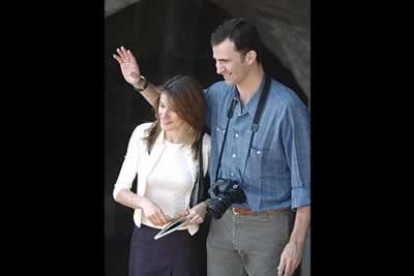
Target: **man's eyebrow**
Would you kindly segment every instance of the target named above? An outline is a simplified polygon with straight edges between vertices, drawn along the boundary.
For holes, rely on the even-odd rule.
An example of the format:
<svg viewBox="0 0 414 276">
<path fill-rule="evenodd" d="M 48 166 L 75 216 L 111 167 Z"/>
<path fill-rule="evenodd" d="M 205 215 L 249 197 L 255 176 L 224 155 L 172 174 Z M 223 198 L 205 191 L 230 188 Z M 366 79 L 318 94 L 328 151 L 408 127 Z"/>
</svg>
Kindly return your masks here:
<svg viewBox="0 0 414 276">
<path fill-rule="evenodd" d="M 230 59 L 221 58 L 220 60 L 220 58 L 218 59 L 214 57 L 213 58 L 214 60 L 223 61 L 229 61 Z"/>
</svg>

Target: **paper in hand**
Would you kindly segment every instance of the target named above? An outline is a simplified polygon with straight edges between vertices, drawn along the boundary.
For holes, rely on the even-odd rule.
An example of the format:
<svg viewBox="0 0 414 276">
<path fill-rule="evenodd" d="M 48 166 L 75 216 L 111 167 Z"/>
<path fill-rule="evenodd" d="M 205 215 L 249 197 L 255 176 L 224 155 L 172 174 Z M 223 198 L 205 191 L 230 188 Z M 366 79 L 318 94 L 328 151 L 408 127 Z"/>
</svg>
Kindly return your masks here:
<svg viewBox="0 0 414 276">
<path fill-rule="evenodd" d="M 183 224 L 187 222 L 188 218 L 187 216 L 183 216 L 181 217 L 175 218 L 165 225 L 165 227 L 158 232 L 156 236 L 154 236 L 154 240 L 156 240 L 169 234 L 179 229 Z"/>
</svg>

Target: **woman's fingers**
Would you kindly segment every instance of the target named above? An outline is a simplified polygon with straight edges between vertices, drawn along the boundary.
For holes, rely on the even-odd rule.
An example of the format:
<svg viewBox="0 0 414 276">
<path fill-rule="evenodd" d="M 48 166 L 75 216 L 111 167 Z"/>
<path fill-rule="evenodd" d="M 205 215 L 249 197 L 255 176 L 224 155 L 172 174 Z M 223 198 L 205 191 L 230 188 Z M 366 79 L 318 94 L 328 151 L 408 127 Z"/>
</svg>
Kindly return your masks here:
<svg viewBox="0 0 414 276">
<path fill-rule="evenodd" d="M 203 222 L 204 220 L 205 219 L 201 216 L 197 214 L 194 214 L 190 215 L 187 225 L 188 224 L 199 224 Z"/>
</svg>

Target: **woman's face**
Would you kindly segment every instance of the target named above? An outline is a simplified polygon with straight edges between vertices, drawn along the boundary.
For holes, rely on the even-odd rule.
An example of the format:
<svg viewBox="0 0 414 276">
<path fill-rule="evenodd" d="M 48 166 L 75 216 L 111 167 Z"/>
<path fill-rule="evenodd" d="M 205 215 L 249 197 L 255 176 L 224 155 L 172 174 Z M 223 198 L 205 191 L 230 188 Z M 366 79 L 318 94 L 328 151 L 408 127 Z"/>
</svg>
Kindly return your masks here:
<svg viewBox="0 0 414 276">
<path fill-rule="evenodd" d="M 158 114 L 160 122 L 160 126 L 162 130 L 167 132 L 170 131 L 178 131 L 182 130 L 182 129 L 185 124 L 185 123 L 170 107 L 167 95 L 166 96 L 163 92 L 160 97 L 160 100 L 158 110 Z"/>
</svg>

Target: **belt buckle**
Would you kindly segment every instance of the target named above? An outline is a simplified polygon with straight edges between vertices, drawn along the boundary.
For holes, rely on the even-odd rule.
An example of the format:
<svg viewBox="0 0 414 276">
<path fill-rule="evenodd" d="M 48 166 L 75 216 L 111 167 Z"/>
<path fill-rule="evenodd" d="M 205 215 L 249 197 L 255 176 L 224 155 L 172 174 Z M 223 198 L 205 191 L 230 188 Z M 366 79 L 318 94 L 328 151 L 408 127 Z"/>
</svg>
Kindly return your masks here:
<svg viewBox="0 0 414 276">
<path fill-rule="evenodd" d="M 232 207 L 232 210 L 233 214 L 239 215 L 239 213 L 237 212 L 235 207 Z"/>
</svg>

